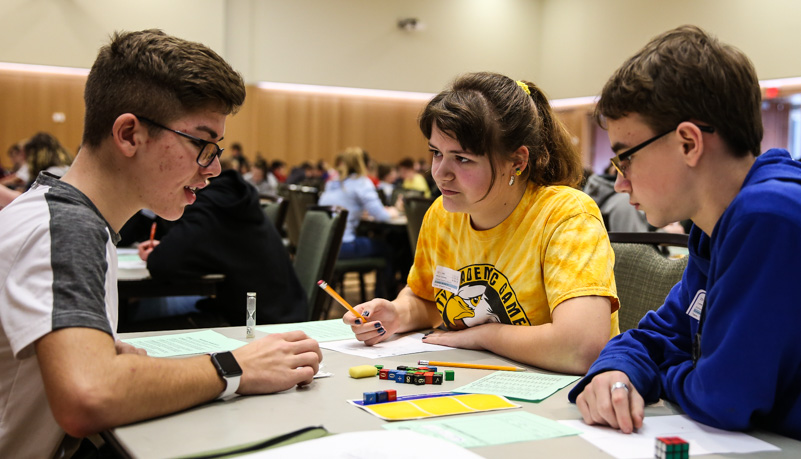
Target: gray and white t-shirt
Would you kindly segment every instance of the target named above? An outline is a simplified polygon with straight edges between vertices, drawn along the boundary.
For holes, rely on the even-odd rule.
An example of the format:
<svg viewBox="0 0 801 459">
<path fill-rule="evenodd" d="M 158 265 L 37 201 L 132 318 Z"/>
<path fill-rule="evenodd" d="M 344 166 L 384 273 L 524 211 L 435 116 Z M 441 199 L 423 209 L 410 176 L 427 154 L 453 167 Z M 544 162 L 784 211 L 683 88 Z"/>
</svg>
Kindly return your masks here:
<svg viewBox="0 0 801 459">
<path fill-rule="evenodd" d="M 65 434 L 55 420 L 48 404 L 34 347 L 36 341 L 52 331 L 70 327 L 94 328 L 115 336 L 117 321 L 117 263 L 115 243 L 120 239 L 89 199 L 74 187 L 43 172 L 29 190 L 0 212 L 0 457 L 50 457 L 58 450 Z"/>
</svg>

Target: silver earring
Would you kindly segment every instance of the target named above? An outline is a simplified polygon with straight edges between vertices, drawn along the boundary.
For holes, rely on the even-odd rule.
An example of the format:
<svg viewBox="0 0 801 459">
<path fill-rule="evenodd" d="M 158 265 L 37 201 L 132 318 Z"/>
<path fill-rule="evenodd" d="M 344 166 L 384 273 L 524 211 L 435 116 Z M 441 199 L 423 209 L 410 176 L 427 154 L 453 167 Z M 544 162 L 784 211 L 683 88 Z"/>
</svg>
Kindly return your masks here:
<svg viewBox="0 0 801 459">
<path fill-rule="evenodd" d="M 515 182 L 515 177 L 516 176 L 512 175 L 510 177 L 509 183 L 508 181 L 509 186 L 513 186 Z"/>
</svg>

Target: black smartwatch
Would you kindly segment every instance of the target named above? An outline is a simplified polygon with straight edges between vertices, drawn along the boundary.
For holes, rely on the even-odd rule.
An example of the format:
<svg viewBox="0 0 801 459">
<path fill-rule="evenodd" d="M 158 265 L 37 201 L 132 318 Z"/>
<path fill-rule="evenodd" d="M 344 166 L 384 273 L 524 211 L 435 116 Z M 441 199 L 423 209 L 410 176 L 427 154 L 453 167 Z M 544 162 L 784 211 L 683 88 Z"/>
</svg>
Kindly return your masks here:
<svg viewBox="0 0 801 459">
<path fill-rule="evenodd" d="M 226 382 L 226 386 L 224 390 L 216 399 L 226 399 L 235 394 L 239 386 L 242 373 L 243 373 L 232 352 L 229 351 L 211 354 L 211 361 L 221 378 Z"/>
</svg>

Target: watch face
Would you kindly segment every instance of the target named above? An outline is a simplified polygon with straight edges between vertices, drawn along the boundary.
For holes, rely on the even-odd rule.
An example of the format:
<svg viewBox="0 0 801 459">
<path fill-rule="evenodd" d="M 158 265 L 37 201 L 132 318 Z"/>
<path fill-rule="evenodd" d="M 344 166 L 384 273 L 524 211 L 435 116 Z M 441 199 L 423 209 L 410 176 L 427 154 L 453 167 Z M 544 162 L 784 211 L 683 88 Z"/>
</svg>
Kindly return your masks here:
<svg viewBox="0 0 801 459">
<path fill-rule="evenodd" d="M 241 375 L 242 371 L 236 360 L 231 352 L 223 352 L 221 353 L 216 353 L 212 355 L 213 360 L 215 361 L 222 376 L 234 376 Z"/>
</svg>

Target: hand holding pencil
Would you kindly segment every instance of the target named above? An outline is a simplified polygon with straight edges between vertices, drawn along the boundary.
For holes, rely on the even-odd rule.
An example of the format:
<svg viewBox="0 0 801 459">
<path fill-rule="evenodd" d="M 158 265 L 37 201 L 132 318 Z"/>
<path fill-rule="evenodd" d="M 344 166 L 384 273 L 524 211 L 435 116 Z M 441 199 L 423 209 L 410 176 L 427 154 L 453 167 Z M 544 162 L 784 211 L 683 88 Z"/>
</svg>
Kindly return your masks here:
<svg viewBox="0 0 801 459">
<path fill-rule="evenodd" d="M 328 285 L 323 281 L 319 281 L 318 285 L 340 304 L 349 311 L 343 316 L 343 322 L 351 326 L 357 340 L 361 341 L 370 346 L 387 339 L 398 329 L 397 313 L 392 303 L 384 299 L 378 298 L 353 307 Z"/>
<path fill-rule="evenodd" d="M 143 261 L 147 261 L 150 254 L 153 250 L 160 242 L 155 240 L 155 236 L 157 225 L 155 221 L 151 225 L 149 240 L 139 243 L 137 247 L 139 256 Z"/>
</svg>

